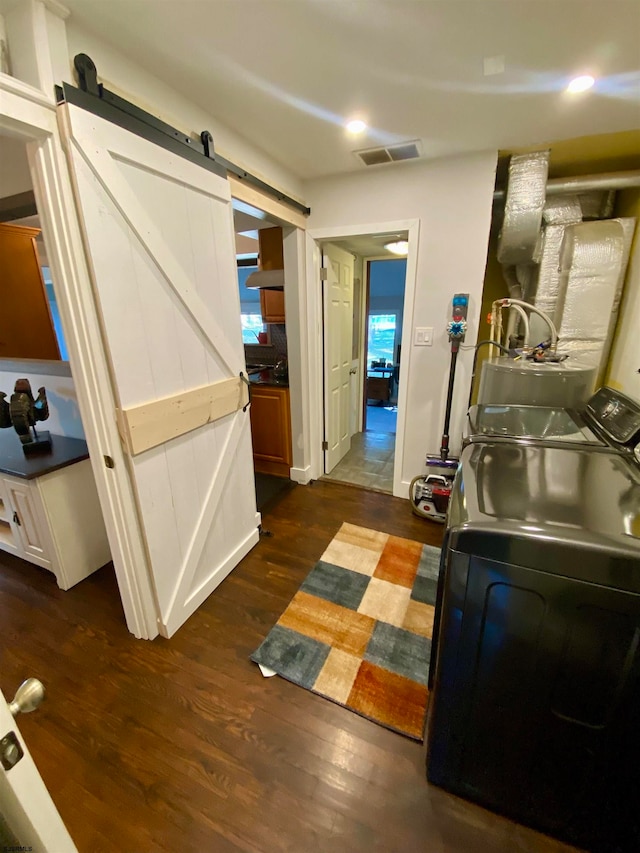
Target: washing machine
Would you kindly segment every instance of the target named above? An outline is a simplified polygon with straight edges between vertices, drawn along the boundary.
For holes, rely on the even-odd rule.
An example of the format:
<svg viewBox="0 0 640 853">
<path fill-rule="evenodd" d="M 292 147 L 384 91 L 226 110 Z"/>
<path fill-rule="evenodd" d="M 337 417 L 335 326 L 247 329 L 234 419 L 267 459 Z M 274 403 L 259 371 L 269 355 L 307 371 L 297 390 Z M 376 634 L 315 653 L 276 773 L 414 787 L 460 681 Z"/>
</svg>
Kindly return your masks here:
<svg viewBox="0 0 640 853">
<path fill-rule="evenodd" d="M 600 448 L 581 441 L 545 441 L 536 436 L 471 440 L 463 450 L 451 498 L 439 577 L 429 682 L 431 691 L 425 735 L 428 779 L 435 784 L 535 828 L 598 853 L 629 853 L 640 850 L 640 509 L 640 406 L 627 398 L 612 401 L 607 392 L 592 407 Z"/>
<path fill-rule="evenodd" d="M 464 425 L 462 441 L 463 446 L 476 442 L 495 441 L 516 442 L 533 445 L 543 443 L 549 446 L 582 446 L 597 451 L 629 453 L 635 436 L 640 430 L 640 407 L 637 402 L 618 391 L 605 386 L 597 391 L 581 409 L 517 405 L 477 405 L 470 408 Z"/>
</svg>

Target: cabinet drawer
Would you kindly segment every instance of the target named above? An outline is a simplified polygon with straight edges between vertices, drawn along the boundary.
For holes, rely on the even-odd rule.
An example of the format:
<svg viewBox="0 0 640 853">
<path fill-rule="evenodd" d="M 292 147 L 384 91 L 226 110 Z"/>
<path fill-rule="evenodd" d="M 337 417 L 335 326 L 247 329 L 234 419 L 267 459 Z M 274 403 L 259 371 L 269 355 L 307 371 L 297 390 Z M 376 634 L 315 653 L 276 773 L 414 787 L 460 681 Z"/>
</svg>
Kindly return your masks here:
<svg viewBox="0 0 640 853">
<path fill-rule="evenodd" d="M 28 483 L 6 480 L 4 484 L 12 515 L 12 532 L 17 539 L 18 549 L 23 554 L 25 558 L 45 568 L 51 569 L 51 561 L 50 548 L 44 520 L 39 505 L 39 497 Z"/>
</svg>

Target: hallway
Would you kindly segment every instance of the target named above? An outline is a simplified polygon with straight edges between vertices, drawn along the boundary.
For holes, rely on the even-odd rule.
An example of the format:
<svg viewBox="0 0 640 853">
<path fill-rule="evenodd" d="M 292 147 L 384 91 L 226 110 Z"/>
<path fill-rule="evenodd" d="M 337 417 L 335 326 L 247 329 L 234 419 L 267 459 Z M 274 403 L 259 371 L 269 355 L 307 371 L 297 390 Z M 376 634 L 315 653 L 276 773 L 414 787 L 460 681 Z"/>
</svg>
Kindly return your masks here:
<svg viewBox="0 0 640 853">
<path fill-rule="evenodd" d="M 391 494 L 393 487 L 393 475 L 395 444 L 395 433 L 387 432 L 376 432 L 367 430 L 352 436 L 350 450 L 332 471 L 321 479 L 357 485 L 370 489 Z"/>
</svg>

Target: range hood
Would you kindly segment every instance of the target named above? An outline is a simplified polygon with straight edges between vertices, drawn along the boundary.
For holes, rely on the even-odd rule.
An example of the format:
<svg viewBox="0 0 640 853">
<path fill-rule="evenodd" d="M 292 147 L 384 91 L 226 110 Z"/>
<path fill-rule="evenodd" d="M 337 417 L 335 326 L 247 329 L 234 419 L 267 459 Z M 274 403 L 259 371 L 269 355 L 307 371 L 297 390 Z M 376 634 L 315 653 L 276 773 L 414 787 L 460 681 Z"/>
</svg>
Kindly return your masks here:
<svg viewBox="0 0 640 853">
<path fill-rule="evenodd" d="M 278 269 L 274 270 L 259 270 L 249 275 L 246 280 L 245 287 L 250 288 L 264 288 L 279 289 L 284 287 L 284 269 Z"/>
<path fill-rule="evenodd" d="M 280 289 L 284 287 L 283 237 L 281 227 L 259 229 L 258 235 L 259 241 L 259 270 L 249 275 L 244 285 L 248 288 Z"/>
</svg>

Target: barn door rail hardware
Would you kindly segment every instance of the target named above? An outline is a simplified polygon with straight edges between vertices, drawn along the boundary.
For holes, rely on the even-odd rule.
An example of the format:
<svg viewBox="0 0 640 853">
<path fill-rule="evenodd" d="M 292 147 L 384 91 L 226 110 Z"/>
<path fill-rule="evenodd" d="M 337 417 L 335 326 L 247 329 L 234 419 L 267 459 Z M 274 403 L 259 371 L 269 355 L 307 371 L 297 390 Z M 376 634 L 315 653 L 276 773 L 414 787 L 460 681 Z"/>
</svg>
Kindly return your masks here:
<svg viewBox="0 0 640 853">
<path fill-rule="evenodd" d="M 97 81 L 97 66 L 88 55 L 80 53 L 73 58 L 78 80 L 78 87 L 65 83 L 55 87 L 57 104 L 71 103 L 117 125 L 205 168 L 225 179 L 229 173 L 308 216 L 311 210 L 300 202 L 288 196 L 215 152 L 211 133 L 205 130 L 197 137 L 192 137 L 161 120 L 111 91 Z"/>
<path fill-rule="evenodd" d="M 211 157 L 217 162 L 224 166 L 227 172 L 276 199 L 276 200 L 296 209 L 306 216 L 310 215 L 311 211 L 309 207 L 285 194 L 218 154 L 213 151 L 213 137 L 209 131 L 205 130 L 201 132 L 200 137 L 204 149 L 205 155 Z"/>
</svg>

